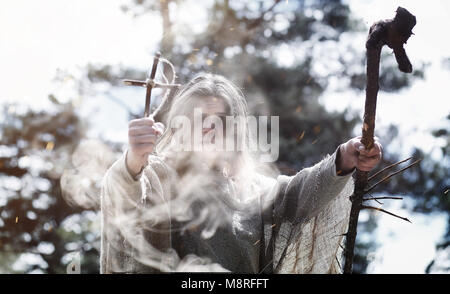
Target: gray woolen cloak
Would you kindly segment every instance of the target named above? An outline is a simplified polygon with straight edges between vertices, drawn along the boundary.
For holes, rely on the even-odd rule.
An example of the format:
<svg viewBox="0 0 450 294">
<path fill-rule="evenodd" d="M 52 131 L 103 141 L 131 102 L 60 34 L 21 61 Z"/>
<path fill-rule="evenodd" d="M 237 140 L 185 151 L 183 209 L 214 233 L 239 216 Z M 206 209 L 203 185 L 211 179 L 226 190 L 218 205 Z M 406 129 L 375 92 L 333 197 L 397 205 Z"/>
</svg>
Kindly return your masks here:
<svg viewBox="0 0 450 294">
<path fill-rule="evenodd" d="M 170 193 L 172 177 L 171 173 L 162 160 L 155 156 L 149 156 L 149 164 L 143 171 L 139 179 L 134 179 L 127 170 L 125 161 L 126 152 L 110 167 L 103 178 L 101 200 L 102 221 L 101 244 L 101 273 L 151 273 L 165 271 L 227 271 L 245 273 L 340 273 L 341 243 L 347 228 L 351 203 L 349 197 L 353 192 L 354 182 L 352 176 L 356 169 L 345 175 L 336 173 L 336 159 L 339 152 L 339 146 L 332 155 L 327 154 L 321 161 L 310 167 L 303 169 L 293 176 L 280 175 L 275 179 L 256 175 L 252 184 L 258 187 L 259 195 L 256 195 L 258 209 L 251 215 L 244 215 L 239 211 L 234 211 L 232 221 L 226 226 L 220 226 L 213 236 L 204 239 L 199 232 L 186 231 L 182 233 L 161 234 L 157 232 L 169 232 L 174 223 L 158 224 L 152 234 L 143 239 L 135 237 L 142 234 L 138 227 L 139 221 L 127 222 L 127 218 L 121 218 L 120 213 L 131 211 L 134 219 L 138 219 L 139 214 L 151 210 L 152 205 L 160 205 L 166 203 Z M 144 189 L 151 189 L 151 202 L 144 204 L 141 200 Z M 188 267 L 196 261 L 193 256 L 201 258 L 203 267 Z M 205 259 L 209 265 L 205 267 Z"/>
</svg>

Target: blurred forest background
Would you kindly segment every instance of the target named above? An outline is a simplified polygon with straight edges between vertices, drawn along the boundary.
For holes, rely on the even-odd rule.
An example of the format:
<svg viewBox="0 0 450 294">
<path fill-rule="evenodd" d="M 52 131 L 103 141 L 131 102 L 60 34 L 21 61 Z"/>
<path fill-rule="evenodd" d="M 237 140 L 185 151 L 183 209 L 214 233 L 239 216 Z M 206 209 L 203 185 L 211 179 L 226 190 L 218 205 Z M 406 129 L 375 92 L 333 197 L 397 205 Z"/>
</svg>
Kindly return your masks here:
<svg viewBox="0 0 450 294">
<path fill-rule="evenodd" d="M 292 174 L 319 161 L 324 155 L 333 151 L 339 144 L 360 133 L 362 113 L 347 107 L 341 111 L 327 109 L 324 97 L 330 88 L 336 92 L 351 91 L 364 98 L 365 86 L 365 61 L 364 40 L 369 27 L 351 10 L 347 1 L 333 0 L 246 1 L 226 0 L 205 1 L 203 8 L 207 17 L 199 24 L 192 25 L 178 20 L 185 7 L 195 0 L 162 0 L 158 1 L 128 0 L 120 8 L 129 18 L 140 18 L 150 15 L 159 20 L 163 33 L 157 48 L 177 68 L 178 82 L 183 83 L 201 71 L 220 73 L 232 80 L 245 92 L 252 114 L 280 116 L 280 155 L 277 165 L 283 174 Z M 125 89 L 119 80 L 126 78 L 145 79 L 147 63 L 139 68 L 117 64 L 89 63 L 75 71 L 63 69 L 55 73 L 55 85 L 70 85 L 72 95 L 49 91 L 48 98 L 52 106 L 44 110 L 34 110 L 18 103 L 3 103 L 0 118 L 0 273 L 64 273 L 74 253 L 81 253 L 81 273 L 99 273 L 100 222 L 97 201 L 87 201 L 81 206 L 67 202 L 61 190 L 60 181 L 71 177 L 76 181 L 72 193 L 84 195 L 81 201 L 98 197 L 102 174 L 124 149 L 124 136 L 121 141 L 90 133 L 94 123 L 79 114 L 82 104 L 98 102 L 100 108 L 115 105 L 127 111 L 129 120 L 143 114 L 144 98 L 143 89 Z M 436 246 L 436 256 L 423 272 L 450 272 L 450 224 L 447 216 L 450 211 L 449 185 L 450 115 L 449 109 L 446 124 L 430 131 L 430 135 L 445 142 L 433 156 L 416 146 L 410 146 L 413 159 L 423 158 L 419 165 L 397 176 L 378 188 L 373 194 L 385 196 L 394 195 L 404 197 L 409 210 L 428 215 L 439 213 L 447 217 L 447 231 Z M 382 55 L 380 97 L 392 93 L 400 93 L 426 77 L 429 65 L 410 54 L 415 71 L 409 75 L 399 72 L 391 51 L 385 48 Z M 380 243 L 373 233 L 377 228 L 378 213 L 364 212 L 359 227 L 354 272 L 365 273 Z M 384 146 L 384 159 L 376 170 L 407 157 L 389 147 L 392 141 L 402 142 L 402 134 L 395 123 L 376 127 L 375 132 Z M 82 149 L 99 153 L 85 159 Z M 362 42 L 357 47 L 351 41 L 359 38 Z M 442 62 L 447 71 L 449 59 Z M 153 27 L 146 29 L 151 36 Z M 148 52 L 149 61 L 154 52 Z M 401 222 L 393 217 L 391 222 Z M 96 42 L 103 42 L 100 35 Z"/>
</svg>

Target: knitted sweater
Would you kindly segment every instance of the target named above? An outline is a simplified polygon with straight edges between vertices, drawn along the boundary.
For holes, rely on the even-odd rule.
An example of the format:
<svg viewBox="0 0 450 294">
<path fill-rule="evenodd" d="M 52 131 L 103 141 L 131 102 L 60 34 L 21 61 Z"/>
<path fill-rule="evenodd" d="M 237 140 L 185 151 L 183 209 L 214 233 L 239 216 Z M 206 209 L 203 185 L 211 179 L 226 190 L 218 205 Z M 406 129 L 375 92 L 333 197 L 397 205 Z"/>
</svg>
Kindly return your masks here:
<svg viewBox="0 0 450 294">
<path fill-rule="evenodd" d="M 173 179 L 170 169 L 156 156 L 149 156 L 149 163 L 137 181 L 130 175 L 126 167 L 126 152 L 110 167 L 103 178 L 101 199 L 102 221 L 101 246 L 101 273 L 152 273 L 164 271 L 227 271 L 245 273 L 340 273 L 341 243 L 348 224 L 348 218 L 351 204 L 349 198 L 353 191 L 354 182 L 352 176 L 356 169 L 345 175 L 336 173 L 336 159 L 340 151 L 338 147 L 331 155 L 327 154 L 321 161 L 310 167 L 303 169 L 293 176 L 280 175 L 275 179 L 256 174 L 251 185 L 258 188 L 254 206 L 258 208 L 251 214 L 237 210 L 232 212 L 232 218 L 228 225 L 218 227 L 214 234 L 205 238 L 200 230 L 177 232 L 171 229 L 174 225 L 175 221 L 155 226 L 150 234 L 136 228 L 140 222 L 132 221 L 127 223 L 127 219 L 120 216 L 118 212 L 127 211 L 133 213 L 133 220 L 146 213 L 152 213 L 152 205 L 160 205 L 169 202 Z M 149 202 L 142 201 L 145 190 L 152 190 Z M 171 233 L 159 234 L 158 230 Z"/>
</svg>

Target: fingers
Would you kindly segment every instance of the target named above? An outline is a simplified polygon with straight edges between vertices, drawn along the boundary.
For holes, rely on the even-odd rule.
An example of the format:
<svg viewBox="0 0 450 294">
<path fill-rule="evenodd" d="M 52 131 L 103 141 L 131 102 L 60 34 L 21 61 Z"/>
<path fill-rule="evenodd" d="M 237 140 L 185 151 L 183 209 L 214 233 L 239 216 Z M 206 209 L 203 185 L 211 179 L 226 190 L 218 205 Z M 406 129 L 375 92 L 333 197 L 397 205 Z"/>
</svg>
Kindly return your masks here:
<svg viewBox="0 0 450 294">
<path fill-rule="evenodd" d="M 366 150 L 363 143 L 361 142 L 362 136 L 357 136 L 351 140 L 351 144 L 349 144 L 356 152 L 354 153 L 356 158 L 356 167 L 360 170 L 365 171 L 369 171 L 373 169 L 377 165 L 378 165 L 381 160 L 382 156 L 382 146 L 379 142 L 379 138 L 375 136 L 374 139 L 374 143 L 372 149 Z"/>
<path fill-rule="evenodd" d="M 379 138 L 375 136 L 374 139 L 374 144 L 371 149 L 367 150 L 366 150 L 364 145 L 361 141 L 362 136 L 359 136 L 354 138 L 352 144 L 351 144 L 355 150 L 362 154 L 369 156 L 373 156 L 379 153 L 381 153 L 382 149 L 382 147 L 380 143 L 379 142 Z"/>
<path fill-rule="evenodd" d="M 379 154 L 375 155 L 370 157 L 362 155 L 359 155 L 358 158 L 358 162 L 364 164 L 375 166 L 380 160 L 381 158 Z"/>
<path fill-rule="evenodd" d="M 164 126 L 163 124 L 159 122 L 155 122 L 152 117 L 148 117 L 144 118 L 134 119 L 129 122 L 129 128 L 128 126 L 130 136 L 149 134 L 153 134 L 155 132 L 160 135 L 162 134 L 164 130 Z"/>
<path fill-rule="evenodd" d="M 376 156 L 382 153 L 382 148 L 380 144 L 378 143 L 374 143 L 374 146 L 369 150 L 364 149 L 364 146 L 363 148 L 358 150 L 359 154 L 364 155 L 368 157 L 371 157 Z"/>
<path fill-rule="evenodd" d="M 131 136 L 129 139 L 129 143 L 132 144 L 136 144 L 155 143 L 157 139 L 157 135 L 155 134 L 145 134 L 147 135 L 143 135 Z"/>
<path fill-rule="evenodd" d="M 369 171 L 373 169 L 379 162 L 380 161 L 380 157 L 378 156 L 372 157 L 368 157 L 363 155 L 359 155 L 357 160 L 357 164 L 356 165 L 357 169 L 364 171 Z"/>
<path fill-rule="evenodd" d="M 153 119 L 149 117 L 145 117 L 145 118 L 134 119 L 129 122 L 129 129 L 130 127 L 141 126 L 151 126 L 155 123 Z"/>
<path fill-rule="evenodd" d="M 155 132 L 154 127 L 152 126 L 133 126 L 135 127 L 130 127 L 128 131 L 128 134 L 131 138 L 131 136 L 137 136 L 149 134 L 154 134 Z"/>
<path fill-rule="evenodd" d="M 131 151 L 130 153 L 131 161 L 133 161 L 133 156 L 137 158 L 150 154 L 153 150 L 156 143 L 159 137 L 163 134 L 164 130 L 164 126 L 161 122 L 156 122 L 150 117 L 146 118 L 143 118 L 131 120 L 129 123 L 128 134 L 128 139 Z"/>
<path fill-rule="evenodd" d="M 153 127 L 156 132 L 160 135 L 162 135 L 164 131 L 165 127 L 164 126 L 161 122 L 156 122 L 158 123 L 155 123 Z"/>
<path fill-rule="evenodd" d="M 147 155 L 148 157 L 148 154 L 152 153 L 154 147 L 157 140 L 157 135 L 153 134 L 146 134 L 148 135 L 133 136 L 129 137 L 129 142 L 132 153 L 137 155 L 138 157 Z"/>
<path fill-rule="evenodd" d="M 164 125 L 161 123 L 156 123 L 152 126 L 144 125 L 133 126 L 129 128 L 128 136 L 136 136 L 150 134 L 156 134 L 159 136 L 163 134 L 164 130 Z"/>
</svg>

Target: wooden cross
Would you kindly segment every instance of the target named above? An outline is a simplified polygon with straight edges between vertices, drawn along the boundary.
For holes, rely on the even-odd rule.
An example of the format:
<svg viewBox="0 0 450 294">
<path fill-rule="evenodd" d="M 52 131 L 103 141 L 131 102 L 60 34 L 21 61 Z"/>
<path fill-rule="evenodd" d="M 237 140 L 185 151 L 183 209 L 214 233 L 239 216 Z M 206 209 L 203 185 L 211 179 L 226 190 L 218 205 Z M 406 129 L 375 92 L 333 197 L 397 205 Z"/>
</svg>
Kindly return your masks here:
<svg viewBox="0 0 450 294">
<path fill-rule="evenodd" d="M 135 86 L 146 87 L 146 97 L 145 104 L 144 117 L 149 117 L 150 115 L 151 94 L 153 88 L 167 88 L 171 89 L 180 87 L 180 84 L 167 84 L 159 83 L 154 80 L 155 79 L 157 67 L 161 57 L 161 53 L 157 52 L 155 56 L 153 61 L 153 65 L 145 81 L 125 79 L 123 82 L 126 85 L 131 86 Z M 153 112 L 151 115 L 156 115 Z M 163 102 L 160 104 L 164 104 L 164 100 Z"/>
</svg>

